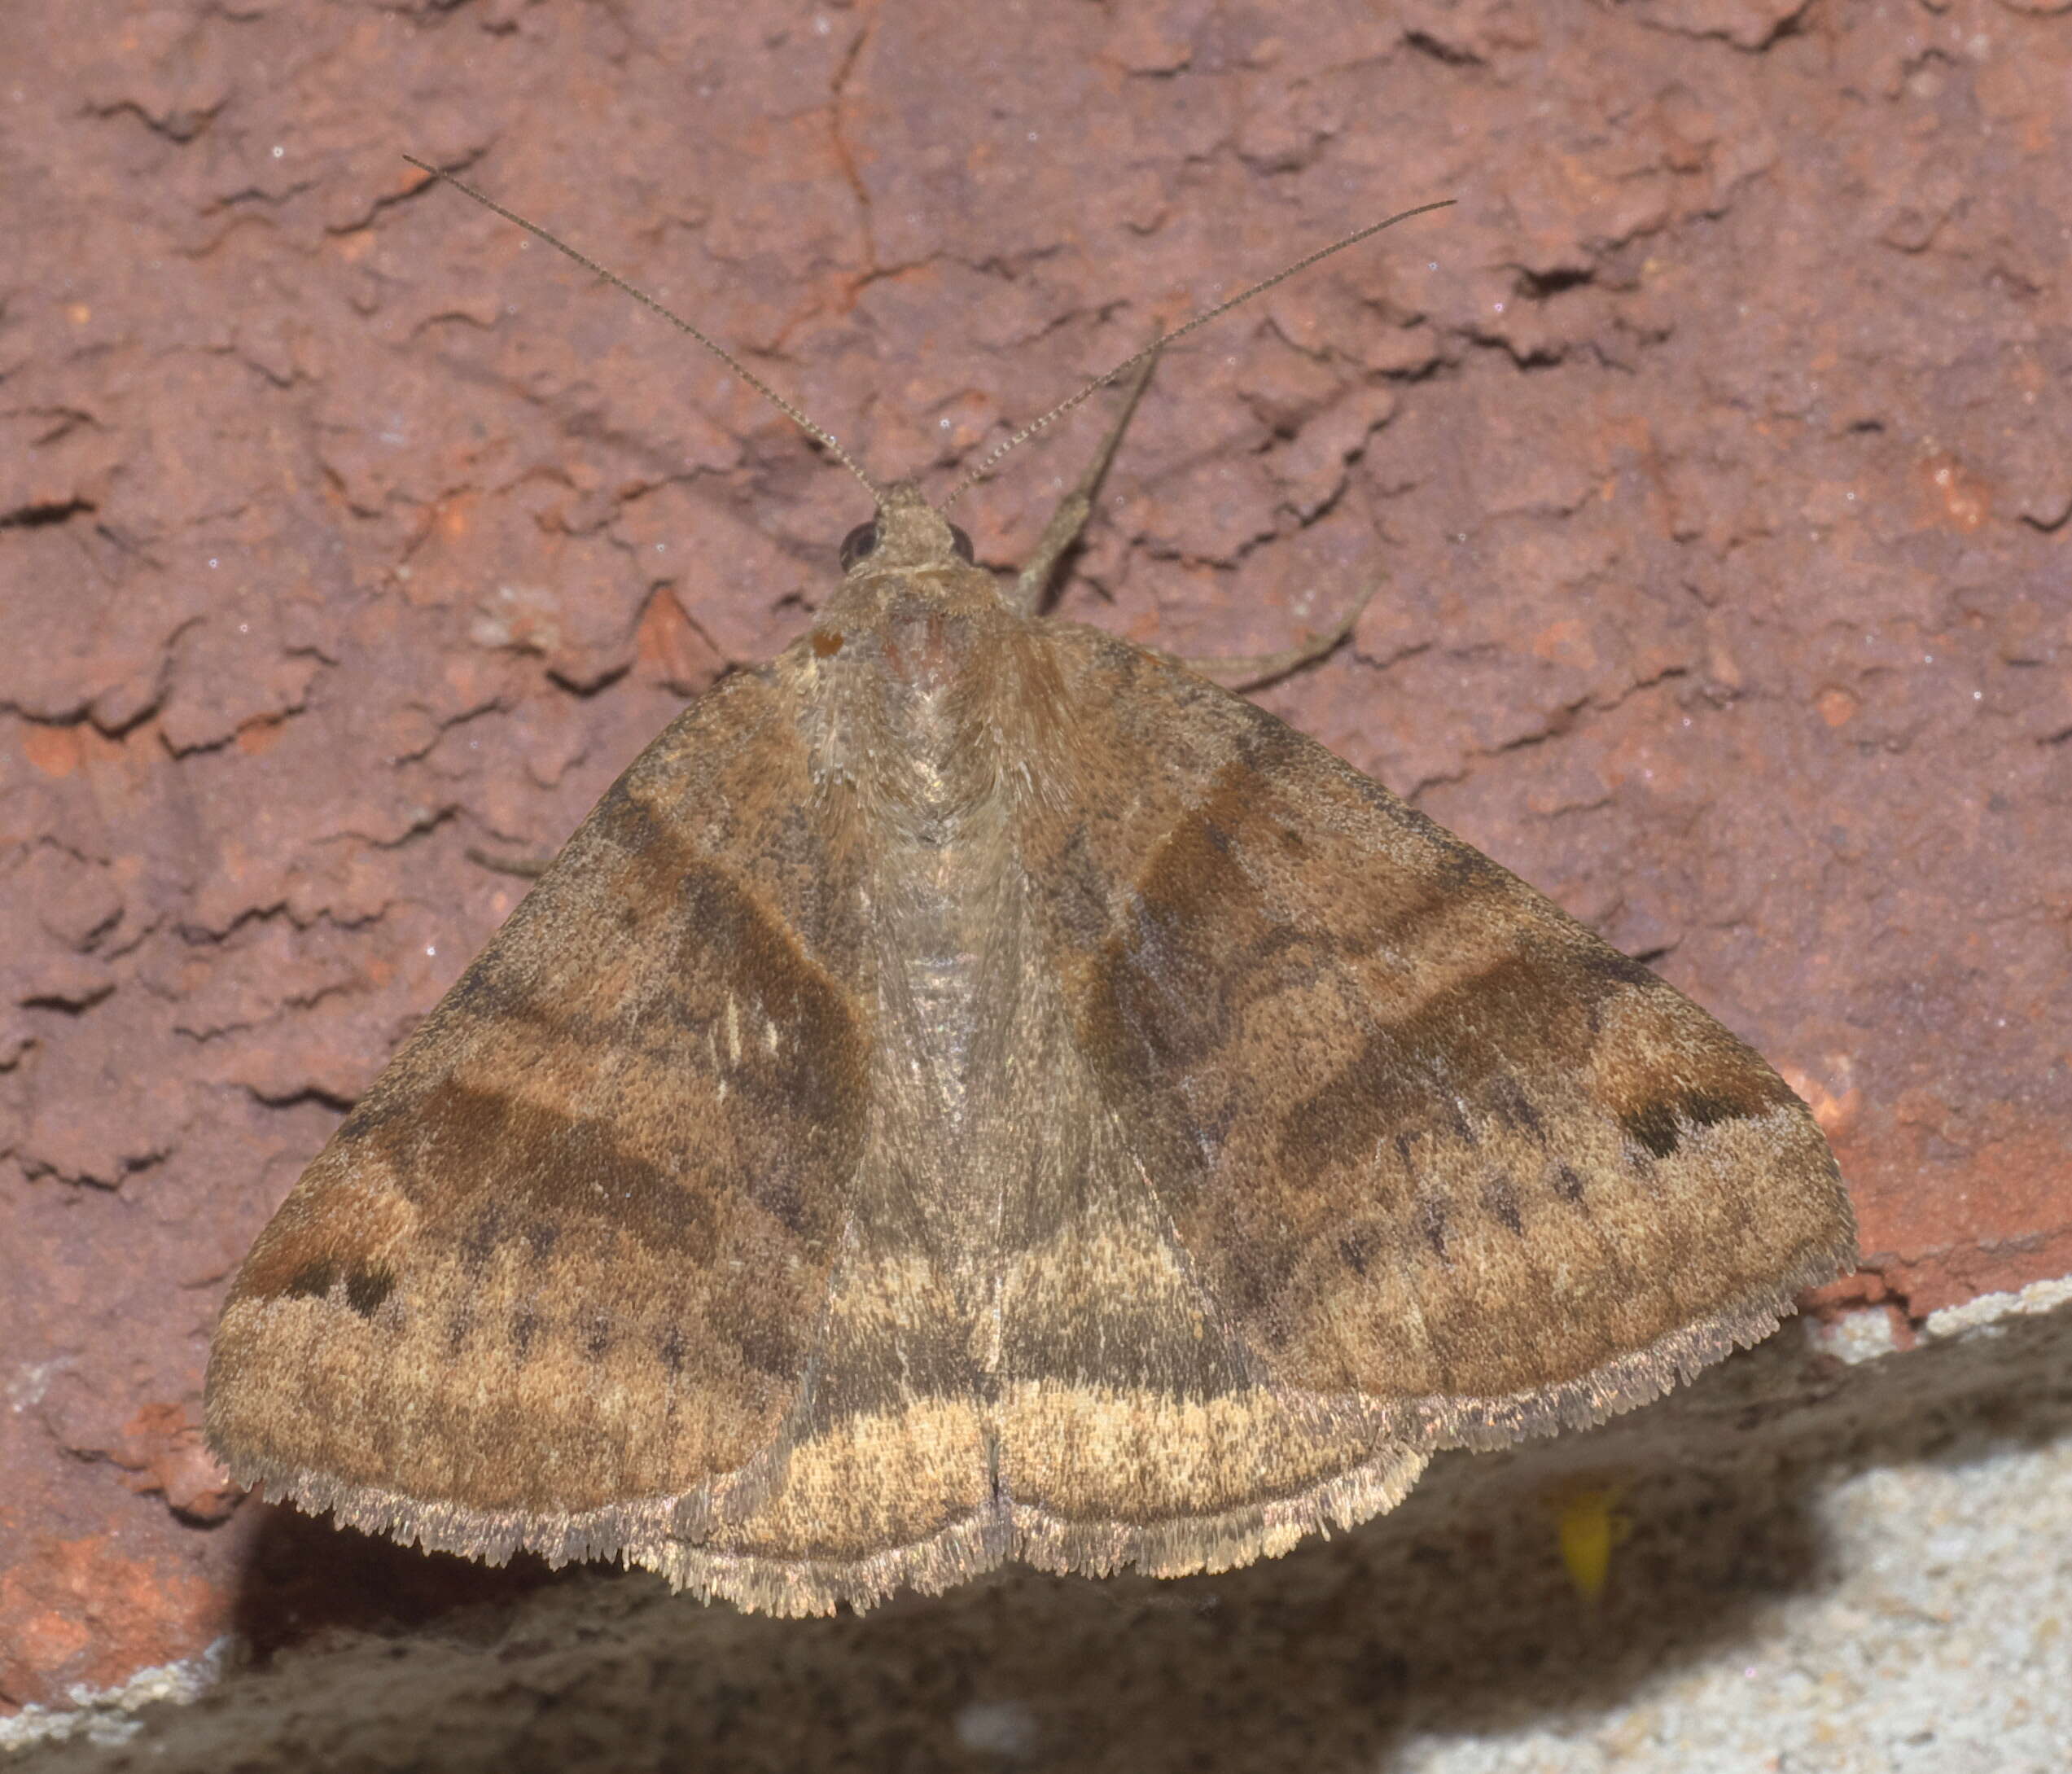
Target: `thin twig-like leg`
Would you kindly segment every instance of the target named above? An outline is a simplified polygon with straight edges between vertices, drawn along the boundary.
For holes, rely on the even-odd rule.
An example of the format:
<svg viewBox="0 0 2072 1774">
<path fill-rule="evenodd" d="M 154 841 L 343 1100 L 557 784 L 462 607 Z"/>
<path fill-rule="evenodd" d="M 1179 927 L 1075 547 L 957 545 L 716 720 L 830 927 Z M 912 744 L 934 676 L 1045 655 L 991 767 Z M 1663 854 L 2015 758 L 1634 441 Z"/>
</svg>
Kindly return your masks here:
<svg viewBox="0 0 2072 1774">
<path fill-rule="evenodd" d="M 527 879 L 537 879 L 548 870 L 554 859 L 552 855 L 500 856 L 480 847 L 468 846 L 465 852 L 468 859 L 487 869 Z"/>
<path fill-rule="evenodd" d="M 1012 599 L 1016 607 L 1027 614 L 1036 612 L 1059 560 L 1080 537 L 1092 512 L 1093 502 L 1157 362 L 1154 352 L 1131 379 L 1120 413 L 1080 482 L 1062 500 L 1045 528 L 1031 558 L 1018 577 Z"/>
<path fill-rule="evenodd" d="M 1246 656 L 1174 657 L 1181 666 L 1236 690 L 1256 689 L 1327 655 L 1348 636 L 1362 613 L 1380 589 L 1384 579 L 1379 576 L 1328 630 L 1305 642 L 1270 654 Z"/>
</svg>

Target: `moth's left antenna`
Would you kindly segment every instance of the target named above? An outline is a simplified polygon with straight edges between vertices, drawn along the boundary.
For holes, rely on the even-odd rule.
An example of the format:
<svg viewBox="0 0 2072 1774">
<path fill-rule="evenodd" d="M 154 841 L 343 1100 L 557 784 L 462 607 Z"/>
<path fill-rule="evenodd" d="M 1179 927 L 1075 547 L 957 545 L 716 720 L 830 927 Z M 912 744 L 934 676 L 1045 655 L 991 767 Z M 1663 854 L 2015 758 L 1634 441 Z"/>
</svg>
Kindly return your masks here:
<svg viewBox="0 0 2072 1774">
<path fill-rule="evenodd" d="M 707 349 L 809 436 L 818 441 L 867 488 L 875 502 L 883 502 L 880 489 L 829 431 L 819 426 L 743 365 L 734 355 L 634 285 L 454 175 L 406 153 L 405 160 L 423 172 L 452 186 L 490 211 L 523 229 L 604 281 L 630 296 Z"/>
</svg>

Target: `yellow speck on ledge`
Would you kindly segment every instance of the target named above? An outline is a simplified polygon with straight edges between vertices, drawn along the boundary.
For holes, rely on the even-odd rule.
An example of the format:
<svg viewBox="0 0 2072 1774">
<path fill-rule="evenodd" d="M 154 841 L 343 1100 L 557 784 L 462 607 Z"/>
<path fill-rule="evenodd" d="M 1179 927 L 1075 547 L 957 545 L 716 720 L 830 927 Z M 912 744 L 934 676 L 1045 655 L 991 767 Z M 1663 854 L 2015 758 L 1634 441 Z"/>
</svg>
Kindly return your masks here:
<svg viewBox="0 0 2072 1774">
<path fill-rule="evenodd" d="M 1616 1507 L 1624 1488 L 1618 1484 L 1587 1483 L 1570 1487 L 1550 1496 L 1549 1502 L 1557 1513 L 1557 1535 L 1562 1559 L 1573 1587 L 1586 1605 L 1595 1606 L 1605 1588 L 1613 1548 L 1625 1538 L 1630 1524 Z"/>
</svg>

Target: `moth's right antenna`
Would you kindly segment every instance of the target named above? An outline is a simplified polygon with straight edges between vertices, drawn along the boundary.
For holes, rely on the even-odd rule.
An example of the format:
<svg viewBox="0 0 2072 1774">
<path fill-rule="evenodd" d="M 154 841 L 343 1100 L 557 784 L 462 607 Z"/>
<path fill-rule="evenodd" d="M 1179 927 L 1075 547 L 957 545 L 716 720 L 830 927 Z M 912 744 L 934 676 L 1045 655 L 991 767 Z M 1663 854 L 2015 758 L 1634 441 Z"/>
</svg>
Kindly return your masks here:
<svg viewBox="0 0 2072 1774">
<path fill-rule="evenodd" d="M 1443 199 L 1412 208 L 1366 226 L 1308 255 L 1160 336 L 1004 440 L 959 480 L 938 508 L 944 511 L 967 490 L 989 473 L 1005 455 L 1076 408 L 1101 389 L 1179 339 L 1325 258 L 1347 248 L 1397 223 L 1453 204 L 1458 199 Z"/>
<path fill-rule="evenodd" d="M 875 502 L 882 502 L 881 490 L 828 431 L 817 424 L 749 370 L 729 352 L 632 283 L 571 247 L 543 228 L 510 210 L 453 174 L 407 154 L 403 156 L 411 165 L 450 185 L 488 209 L 528 232 L 602 280 L 628 294 L 706 348 L 804 431 L 822 445 L 865 486 Z"/>
</svg>

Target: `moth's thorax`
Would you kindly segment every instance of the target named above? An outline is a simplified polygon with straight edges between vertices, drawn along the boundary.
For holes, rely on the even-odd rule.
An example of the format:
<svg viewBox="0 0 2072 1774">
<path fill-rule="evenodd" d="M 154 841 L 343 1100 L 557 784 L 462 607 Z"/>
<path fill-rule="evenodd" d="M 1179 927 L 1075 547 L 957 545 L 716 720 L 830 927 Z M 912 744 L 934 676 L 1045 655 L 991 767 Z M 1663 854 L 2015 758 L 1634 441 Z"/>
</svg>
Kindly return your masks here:
<svg viewBox="0 0 2072 1774">
<path fill-rule="evenodd" d="M 817 778 L 856 793 L 886 835 L 930 849 L 975 837 L 997 813 L 1006 753 L 1016 745 L 1027 694 L 1025 680 L 1042 650 L 1036 624 L 1008 603 L 992 574 L 962 558 L 941 516 L 895 487 L 880 509 L 878 547 L 852 568 L 791 655 L 798 665 Z"/>
</svg>

